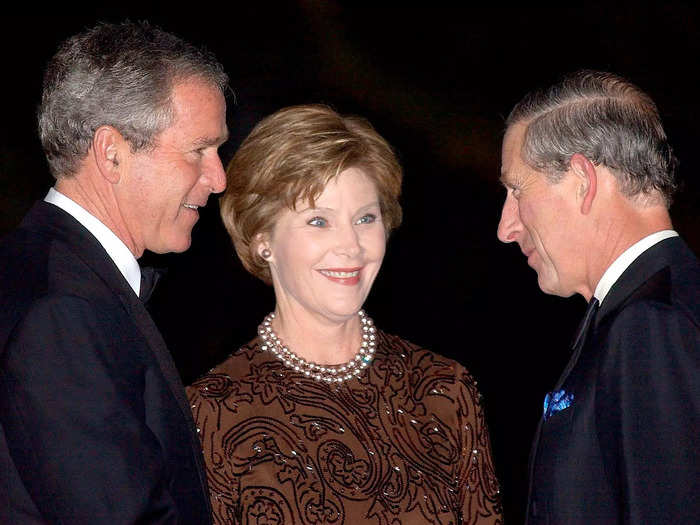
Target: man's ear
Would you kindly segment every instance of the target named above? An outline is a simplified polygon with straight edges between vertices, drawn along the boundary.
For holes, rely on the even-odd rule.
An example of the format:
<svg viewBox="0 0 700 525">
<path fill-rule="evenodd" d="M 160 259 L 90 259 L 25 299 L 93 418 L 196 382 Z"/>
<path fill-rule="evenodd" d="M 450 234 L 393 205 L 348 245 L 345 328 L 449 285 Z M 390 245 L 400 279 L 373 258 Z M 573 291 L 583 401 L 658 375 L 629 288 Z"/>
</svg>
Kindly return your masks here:
<svg viewBox="0 0 700 525">
<path fill-rule="evenodd" d="M 121 134 L 113 126 L 101 126 L 96 131 L 93 137 L 92 144 L 92 153 L 97 167 L 100 172 L 110 183 L 115 184 L 119 182 L 121 175 L 120 163 L 124 161 L 124 157 L 125 147 L 128 148 L 128 144 Z"/>
<path fill-rule="evenodd" d="M 570 160 L 570 166 L 571 172 L 579 179 L 576 186 L 577 197 L 580 201 L 580 212 L 585 215 L 589 213 L 593 205 L 597 192 L 597 187 L 598 177 L 595 165 L 581 153 L 575 153 Z"/>
</svg>

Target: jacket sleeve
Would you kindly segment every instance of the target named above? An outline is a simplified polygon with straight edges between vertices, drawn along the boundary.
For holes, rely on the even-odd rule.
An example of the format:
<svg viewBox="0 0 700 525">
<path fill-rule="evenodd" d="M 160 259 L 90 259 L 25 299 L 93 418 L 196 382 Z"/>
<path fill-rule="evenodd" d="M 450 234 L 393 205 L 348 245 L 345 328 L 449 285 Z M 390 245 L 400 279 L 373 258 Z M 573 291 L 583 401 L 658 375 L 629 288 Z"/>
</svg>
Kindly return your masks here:
<svg viewBox="0 0 700 525">
<path fill-rule="evenodd" d="M 177 523 L 174 503 L 168 491 L 168 473 L 159 442 L 147 425 L 143 398 L 145 365 L 142 340 L 123 314 L 77 297 L 45 297 L 35 303 L 14 330 L 4 350 L 0 367 L 0 418 L 12 459 L 24 484 L 45 520 L 62 523 Z M 116 322 L 121 316 L 125 322 Z"/>
<path fill-rule="evenodd" d="M 693 523 L 700 514 L 699 482 L 700 478 L 700 458 L 697 445 L 700 419 L 700 330 L 682 310 L 660 302 L 641 301 L 625 308 L 614 321 L 609 333 L 607 347 L 596 394 L 596 414 L 600 445 L 609 477 L 619 493 L 624 524 L 659 523 Z"/>
</svg>

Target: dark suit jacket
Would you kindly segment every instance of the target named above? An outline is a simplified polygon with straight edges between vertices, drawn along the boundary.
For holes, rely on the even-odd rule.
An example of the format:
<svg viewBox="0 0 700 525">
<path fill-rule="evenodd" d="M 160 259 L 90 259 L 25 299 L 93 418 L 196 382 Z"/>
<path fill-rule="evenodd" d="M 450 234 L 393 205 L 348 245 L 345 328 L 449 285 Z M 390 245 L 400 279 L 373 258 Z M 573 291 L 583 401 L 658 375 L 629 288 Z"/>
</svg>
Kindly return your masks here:
<svg viewBox="0 0 700 525">
<path fill-rule="evenodd" d="M 193 524 L 210 523 L 210 510 L 200 444 L 178 374 L 162 338 L 143 305 L 96 239 L 75 219 L 54 205 L 39 201 L 32 209 L 19 228 L 0 243 L 0 523 L 172 523 Z"/>
<path fill-rule="evenodd" d="M 572 406 L 554 414 L 540 424 L 531 459 L 531 487 L 528 505 L 528 524 L 639 524 L 696 523 L 700 516 L 700 434 L 700 264 L 681 238 L 671 238 L 660 242 L 643 253 L 623 274 L 610 290 L 579 348 L 580 353 L 556 387 L 574 395 Z"/>
</svg>

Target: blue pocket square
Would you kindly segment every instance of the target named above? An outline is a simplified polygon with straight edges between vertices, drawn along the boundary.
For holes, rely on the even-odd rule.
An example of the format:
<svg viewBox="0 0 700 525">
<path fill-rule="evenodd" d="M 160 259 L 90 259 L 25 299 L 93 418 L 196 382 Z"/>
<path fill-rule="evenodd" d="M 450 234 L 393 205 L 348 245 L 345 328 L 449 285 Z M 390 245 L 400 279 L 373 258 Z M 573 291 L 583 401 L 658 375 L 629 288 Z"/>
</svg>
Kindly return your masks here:
<svg viewBox="0 0 700 525">
<path fill-rule="evenodd" d="M 570 407 L 573 401 L 574 397 L 573 393 L 566 393 L 564 389 L 559 391 L 551 392 L 546 394 L 543 407 L 544 411 L 544 420 L 546 420 L 552 415 L 557 412 L 566 409 Z"/>
</svg>

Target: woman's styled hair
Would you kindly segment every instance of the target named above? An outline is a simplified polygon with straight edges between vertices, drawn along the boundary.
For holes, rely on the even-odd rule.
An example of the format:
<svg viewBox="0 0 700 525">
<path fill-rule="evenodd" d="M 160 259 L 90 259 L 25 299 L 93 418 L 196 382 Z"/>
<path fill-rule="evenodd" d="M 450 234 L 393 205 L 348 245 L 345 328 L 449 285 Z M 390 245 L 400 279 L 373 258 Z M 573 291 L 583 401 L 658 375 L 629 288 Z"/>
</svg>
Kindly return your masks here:
<svg viewBox="0 0 700 525">
<path fill-rule="evenodd" d="M 280 212 L 286 208 L 294 210 L 298 201 L 307 201 L 312 205 L 330 181 L 348 168 L 360 168 L 374 183 L 378 193 L 383 222 L 387 235 L 400 224 L 402 213 L 399 200 L 403 172 L 391 147 L 364 118 L 353 116 L 341 116 L 329 107 L 321 105 L 302 105 L 282 109 L 259 122 L 243 142 L 227 168 L 227 188 L 220 202 L 222 219 L 245 269 L 269 284 L 272 280 L 267 262 L 257 252 L 259 234 L 271 232 Z"/>
</svg>

